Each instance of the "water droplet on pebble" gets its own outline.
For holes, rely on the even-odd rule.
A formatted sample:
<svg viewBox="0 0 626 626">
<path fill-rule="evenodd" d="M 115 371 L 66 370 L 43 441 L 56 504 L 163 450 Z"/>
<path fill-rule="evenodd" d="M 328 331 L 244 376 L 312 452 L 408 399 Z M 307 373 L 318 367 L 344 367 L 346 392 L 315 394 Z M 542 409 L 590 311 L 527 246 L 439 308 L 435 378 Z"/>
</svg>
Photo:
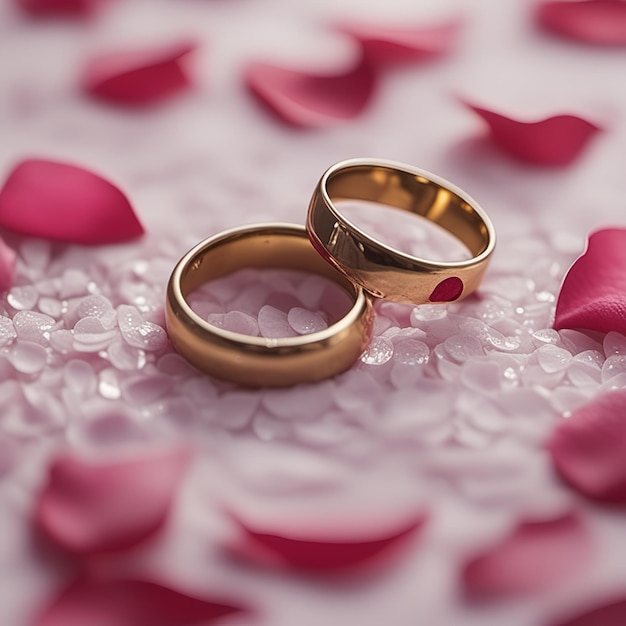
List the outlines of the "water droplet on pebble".
<svg viewBox="0 0 626 626">
<path fill-rule="evenodd" d="M 45 314 L 32 311 L 18 311 L 13 318 L 13 322 L 18 337 L 26 341 L 36 342 L 45 345 L 48 339 L 47 335 L 54 327 L 56 323 L 55 319 Z"/>
<path fill-rule="evenodd" d="M 288 318 L 288 322 L 293 329 L 300 335 L 304 335 L 321 331 L 328 327 L 326 321 L 318 314 L 305 308 L 297 307 L 289 309 Z"/>
<path fill-rule="evenodd" d="M 377 366 L 383 365 L 390 361 L 394 353 L 394 348 L 392 342 L 388 339 L 381 336 L 377 337 L 374 337 L 361 357 L 361 362 L 366 365 Z"/>
<path fill-rule="evenodd" d="M 11 319 L 3 315 L 0 315 L 0 346 L 9 345 L 17 336 L 17 332 Z"/>
</svg>

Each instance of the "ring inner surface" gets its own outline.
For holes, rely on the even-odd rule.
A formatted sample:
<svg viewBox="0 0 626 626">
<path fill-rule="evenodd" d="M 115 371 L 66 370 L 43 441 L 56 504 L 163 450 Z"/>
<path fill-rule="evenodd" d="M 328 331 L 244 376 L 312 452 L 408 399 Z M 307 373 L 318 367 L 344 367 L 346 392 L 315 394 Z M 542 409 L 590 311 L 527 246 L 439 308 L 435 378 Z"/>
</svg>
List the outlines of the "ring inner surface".
<svg viewBox="0 0 626 626">
<path fill-rule="evenodd" d="M 304 229 L 296 234 L 287 230 L 274 230 L 270 233 L 256 229 L 228 235 L 222 238 L 210 241 L 191 257 L 182 272 L 180 282 L 182 294 L 185 298 L 193 291 L 206 282 L 231 274 L 238 270 L 246 268 L 274 268 L 299 270 L 320 275 L 339 285 L 354 299 L 357 294 L 357 287 L 320 257 L 311 245 Z"/>
<path fill-rule="evenodd" d="M 467 246 L 474 256 L 478 256 L 488 248 L 490 237 L 488 228 L 480 214 L 465 200 L 451 190 L 423 176 L 383 166 L 365 165 L 355 165 L 331 173 L 327 179 L 326 188 L 331 201 L 348 200 L 361 200 L 381 203 L 419 215 L 437 224 L 454 235 Z"/>
</svg>

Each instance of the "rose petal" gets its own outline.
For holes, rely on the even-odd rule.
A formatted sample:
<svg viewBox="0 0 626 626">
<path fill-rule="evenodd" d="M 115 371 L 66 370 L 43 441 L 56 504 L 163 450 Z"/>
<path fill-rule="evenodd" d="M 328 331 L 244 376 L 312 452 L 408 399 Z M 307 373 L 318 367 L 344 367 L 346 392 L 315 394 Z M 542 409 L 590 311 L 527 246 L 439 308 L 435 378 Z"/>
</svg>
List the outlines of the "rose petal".
<svg viewBox="0 0 626 626">
<path fill-rule="evenodd" d="M 626 502 L 626 456 L 623 452 L 626 448 L 626 390 L 617 390 L 593 400 L 577 410 L 567 419 L 559 423 L 548 443 L 548 448 L 556 469 L 564 480 L 581 493 L 591 498 L 607 502 L 622 503 Z"/>
<path fill-rule="evenodd" d="M 537 7 L 536 18 L 538 23 L 543 27 L 560 35 L 581 41 L 594 44 L 622 46 L 626 44 L 626 2 L 622 0 L 577 0 L 575 1 L 544 1 Z"/>
<path fill-rule="evenodd" d="M 551 166 L 564 166 L 574 161 L 588 143 L 591 137 L 601 129 L 596 125 L 581 118 L 571 115 L 560 115 L 533 122 L 522 122 L 489 110 L 466 103 L 467 106 L 483 118 L 489 126 L 491 139 L 498 147 L 511 156 L 533 164 Z"/>
<path fill-rule="evenodd" d="M 94 9 L 104 0 L 16 0 L 16 2 L 21 9 L 34 16 L 48 17 L 55 16 L 81 17 L 86 17 L 93 13 Z"/>
<path fill-rule="evenodd" d="M 192 597 L 156 583 L 137 580 L 122 580 L 106 581 L 87 579 L 78 579 L 67 588 L 35 619 L 34 626 L 153 626 L 160 624 L 171 626 L 193 626 L 246 610 L 242 607 L 227 603 Z"/>
<path fill-rule="evenodd" d="M 175 447 L 143 454 L 131 460 L 90 462 L 69 454 L 60 457 L 53 462 L 50 468 L 48 481 L 40 495 L 35 514 L 35 520 L 39 528 L 56 543 L 70 552 L 85 555 L 129 548 L 155 533 L 164 523 L 189 458 L 189 450 L 184 447 Z"/>
<path fill-rule="evenodd" d="M 241 530 L 240 544 L 233 546 L 233 551 L 243 557 L 262 564 L 290 569 L 306 570 L 321 573 L 339 573 L 377 564 L 383 557 L 388 555 L 422 527 L 427 518 L 426 513 L 420 513 L 407 521 L 390 529 L 388 525 L 384 530 L 376 529 L 364 534 L 362 520 L 349 525 L 338 526 L 335 532 L 317 529 L 283 531 L 284 521 L 280 523 L 281 529 L 260 527 L 238 518 L 235 519 Z"/>
<path fill-rule="evenodd" d="M 341 74 L 329 75 L 315 75 L 284 68 L 264 63 L 254 63 L 249 66 L 246 73 L 246 82 L 250 92 L 283 121 L 298 127 L 320 127 L 339 120 L 348 120 L 356 117 L 363 112 L 373 96 L 376 86 L 374 69 L 364 57 L 356 66 Z"/>
<path fill-rule="evenodd" d="M 469 594 L 476 595 L 523 594 L 545 590 L 562 581 L 585 565 L 591 554 L 591 541 L 589 533 L 576 515 L 570 513 L 556 519 L 545 521 L 522 522 L 504 539 L 466 563 L 462 572 L 464 587 Z"/>
<path fill-rule="evenodd" d="M 15 266 L 16 256 L 15 252 L 0 238 L 0 293 L 1 293 L 10 289 L 13 283 L 13 278 Z"/>
<path fill-rule="evenodd" d="M 87 64 L 83 76 L 83 87 L 86 92 L 98 98 L 120 104 L 132 106 L 145 106 L 160 102 L 188 88 L 191 83 L 183 61 L 197 47 L 193 43 L 186 41 L 166 46 L 158 46 L 148 49 L 107 54 L 96 58 Z"/>
<path fill-rule="evenodd" d="M 100 244 L 121 242 L 138 237 L 144 232 L 127 198 L 117 187 L 94 173 L 80 167 L 52 161 L 34 159 L 21 162 L 13 169 L 0 192 L 0 226 L 24 235 L 82 244 Z"/>
<path fill-rule="evenodd" d="M 462 25 L 461 20 L 455 19 L 434 27 L 412 26 L 393 27 L 362 23 L 354 24 L 343 24 L 339 26 L 340 30 L 357 40 L 362 47 L 365 57 L 372 63 L 376 65 L 391 65 L 426 60 L 448 53 L 456 43 Z"/>
<path fill-rule="evenodd" d="M 616 331 L 626 335 L 626 229 L 602 229 L 590 235 L 585 253 L 575 261 L 565 276 L 557 301 L 554 328 L 558 330 L 563 329 L 581 329 L 605 332 Z"/>
<path fill-rule="evenodd" d="M 560 621 L 551 625 L 553 626 L 623 626 L 626 622 L 626 598 L 624 598 L 589 610 L 565 621 Z"/>
</svg>

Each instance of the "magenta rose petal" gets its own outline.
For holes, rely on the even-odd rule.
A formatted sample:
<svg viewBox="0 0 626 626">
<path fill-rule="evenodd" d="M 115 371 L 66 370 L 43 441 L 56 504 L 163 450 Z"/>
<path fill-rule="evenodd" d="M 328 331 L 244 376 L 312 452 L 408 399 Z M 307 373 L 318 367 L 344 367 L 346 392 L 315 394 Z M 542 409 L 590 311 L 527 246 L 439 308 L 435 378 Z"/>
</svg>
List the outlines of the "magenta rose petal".
<svg viewBox="0 0 626 626">
<path fill-rule="evenodd" d="M 623 626 L 626 622 L 626 597 L 606 604 L 598 606 L 563 621 L 553 622 L 550 626 Z"/>
<path fill-rule="evenodd" d="M 372 98 L 376 87 L 376 78 L 372 65 L 363 58 L 356 66 L 341 74 L 316 75 L 259 62 L 249 65 L 246 74 L 246 83 L 251 93 L 282 121 L 297 127 L 322 127 L 341 120 L 348 120 L 356 117 L 364 111 Z"/>
<path fill-rule="evenodd" d="M 546 590 L 561 582 L 585 566 L 591 556 L 591 538 L 586 528 L 575 514 L 569 513 L 556 519 L 545 521 L 522 522 L 505 538 L 481 554 L 474 557 L 465 564 L 462 574 L 465 591 L 472 596 L 487 596 L 525 594 Z"/>
<path fill-rule="evenodd" d="M 626 448 L 626 390 L 617 390 L 599 397 L 578 409 L 567 419 L 559 423 L 547 444 L 554 466 L 562 478 L 577 491 L 590 498 L 609 503 L 626 503 L 626 456 L 623 452 Z"/>
<path fill-rule="evenodd" d="M 1 293 L 10 289 L 13 283 L 13 278 L 15 266 L 16 256 L 15 252 L 0 238 L 0 293 Z"/>
<path fill-rule="evenodd" d="M 83 76 L 83 89 L 94 97 L 121 105 L 141 107 L 158 103 L 188 88 L 192 84 L 185 65 L 186 58 L 196 47 L 193 42 L 186 41 L 164 46 L 156 46 L 150 49 L 138 50 L 107 54 L 93 59 L 87 64 Z"/>
<path fill-rule="evenodd" d="M 427 60 L 446 54 L 452 50 L 458 39 L 462 24 L 461 20 L 455 19 L 439 25 L 428 27 L 419 26 L 387 27 L 374 24 L 357 23 L 339 25 L 339 29 L 356 40 L 362 47 L 365 56 L 373 65 L 389 65 L 402 64 Z"/>
<path fill-rule="evenodd" d="M 626 2 L 622 0 L 557 0 L 542 2 L 538 7 L 536 13 L 536 20 L 544 28 L 557 34 L 586 43 L 609 46 L 626 46 Z"/>
<path fill-rule="evenodd" d="M 351 525 L 338 526 L 334 532 L 326 526 L 324 531 L 301 527 L 296 530 L 284 530 L 284 521 L 279 524 L 280 528 L 266 526 L 262 527 L 237 519 L 241 532 L 240 542 L 232 547 L 235 553 L 251 561 L 280 568 L 313 572 L 321 574 L 339 574 L 364 569 L 371 569 L 381 564 L 385 556 L 390 556 L 403 542 L 418 532 L 428 518 L 425 513 L 421 513 L 391 528 L 387 525 L 384 529 L 378 528 L 364 532 L 362 520 Z"/>
<path fill-rule="evenodd" d="M 243 607 L 219 600 L 210 600 L 189 596 L 168 587 L 152 582 L 139 580 L 101 580 L 85 578 L 75 581 L 63 591 L 59 595 L 35 620 L 34 626 L 154 626 L 158 624 L 167 624 L 167 626 L 194 626 L 211 622 L 219 618 L 246 611 Z"/>
<path fill-rule="evenodd" d="M 573 162 L 579 155 L 594 135 L 601 130 L 599 126 L 579 117 L 571 115 L 558 115 L 534 122 L 519 121 L 492 111 L 466 103 L 468 107 L 482 117 L 489 126 L 491 140 L 503 151 L 513 157 L 532 164 L 547 166 L 564 166 Z"/>
<path fill-rule="evenodd" d="M 130 548 L 151 536 L 162 527 L 166 519 L 189 459 L 189 448 L 178 446 L 139 454 L 134 458 L 122 460 L 90 462 L 69 453 L 54 460 L 49 470 L 48 480 L 40 495 L 35 514 L 36 525 L 44 534 L 65 550 L 78 555 L 88 555 Z"/>
<path fill-rule="evenodd" d="M 127 198 L 116 186 L 89 170 L 76 166 L 58 162 L 39 159 L 24 160 L 12 170 L 0 192 L 0 227 L 25 235 L 73 243 L 92 245 L 122 242 L 139 237 L 144 231 Z"/>
<path fill-rule="evenodd" d="M 91 15 L 98 4 L 101 4 L 103 0 L 16 0 L 17 5 L 28 14 L 39 17 L 71 17 L 82 18 Z"/>
<path fill-rule="evenodd" d="M 574 262 L 565 277 L 557 301 L 554 328 L 558 330 L 565 329 L 578 329 L 605 332 L 615 331 L 626 335 L 626 229 L 613 228 L 596 231 L 590 235 L 585 253 Z"/>
</svg>

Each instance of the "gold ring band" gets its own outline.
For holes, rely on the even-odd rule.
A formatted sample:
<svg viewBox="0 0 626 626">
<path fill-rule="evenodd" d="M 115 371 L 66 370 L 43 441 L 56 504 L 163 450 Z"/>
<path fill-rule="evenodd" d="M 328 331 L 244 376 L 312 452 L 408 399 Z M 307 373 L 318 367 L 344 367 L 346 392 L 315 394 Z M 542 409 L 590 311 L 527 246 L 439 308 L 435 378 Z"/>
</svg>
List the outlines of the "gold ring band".
<svg viewBox="0 0 626 626">
<path fill-rule="evenodd" d="M 314 192 L 308 209 L 307 230 L 313 246 L 327 261 L 372 295 L 393 301 L 419 304 L 460 300 L 474 291 L 483 277 L 489 258 L 495 248 L 495 231 L 487 215 L 472 198 L 450 183 L 425 171 L 395 162 L 375 159 L 352 159 L 335 164 L 324 173 Z M 360 200 L 376 202 L 417 214 L 439 225 L 462 241 L 474 256 L 470 259 L 456 262 L 434 262 L 404 253 L 382 243 L 361 230 L 342 215 L 334 203 L 341 200 Z"/>
<path fill-rule="evenodd" d="M 371 338 L 373 315 L 370 301 L 360 288 L 334 269 L 319 256 L 309 242 L 305 228 L 297 225 L 274 223 L 236 228 L 206 239 L 190 250 L 175 266 L 168 283 L 165 314 L 169 336 L 176 350 L 196 367 L 216 377 L 252 387 L 278 387 L 322 380 L 346 370 L 358 359 Z M 318 274 L 340 285 L 351 297 L 353 305 L 345 316 L 324 330 L 296 337 L 278 338 L 254 337 L 230 331 L 211 325 L 192 310 L 185 297 L 202 284 L 246 267 L 295 269 Z"/>
</svg>

